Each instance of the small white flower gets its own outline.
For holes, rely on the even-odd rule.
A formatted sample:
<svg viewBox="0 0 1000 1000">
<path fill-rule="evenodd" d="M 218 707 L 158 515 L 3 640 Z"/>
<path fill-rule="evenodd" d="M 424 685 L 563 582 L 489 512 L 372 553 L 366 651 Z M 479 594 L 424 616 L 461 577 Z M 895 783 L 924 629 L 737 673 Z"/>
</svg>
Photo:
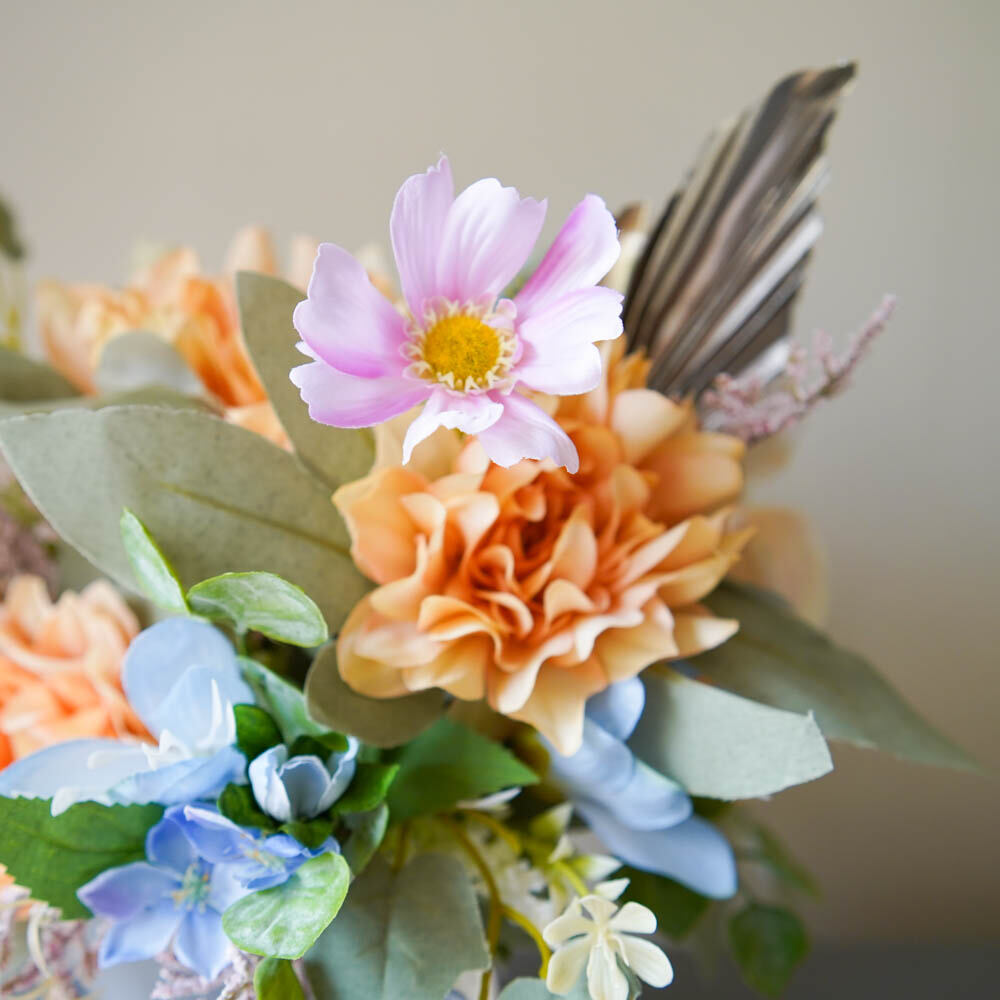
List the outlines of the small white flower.
<svg viewBox="0 0 1000 1000">
<path fill-rule="evenodd" d="M 656 916 L 647 908 L 635 902 L 628 902 L 620 909 L 615 903 L 601 895 L 591 895 L 573 901 L 564 913 L 544 929 L 543 937 L 554 952 L 549 964 L 546 986 L 552 994 L 565 995 L 571 991 L 586 965 L 588 989 L 592 1000 L 628 1000 L 628 982 L 619 965 L 619 961 L 643 981 L 656 988 L 666 987 L 673 979 L 673 971 L 667 956 L 657 945 L 633 935 L 654 933 L 656 929 Z"/>
</svg>

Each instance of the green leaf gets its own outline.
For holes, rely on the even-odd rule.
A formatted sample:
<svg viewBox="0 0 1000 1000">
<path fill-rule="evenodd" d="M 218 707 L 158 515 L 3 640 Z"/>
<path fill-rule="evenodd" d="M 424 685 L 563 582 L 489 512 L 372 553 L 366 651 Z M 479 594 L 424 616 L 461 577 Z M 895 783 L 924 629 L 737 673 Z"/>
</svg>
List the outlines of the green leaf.
<svg viewBox="0 0 1000 1000">
<path fill-rule="evenodd" d="M 795 616 L 775 595 L 743 585 L 725 583 L 706 600 L 717 615 L 740 620 L 739 633 L 718 649 L 700 655 L 692 663 L 711 681 L 731 691 L 775 707 L 797 712 L 814 711 L 821 730 L 829 740 L 841 740 L 863 747 L 874 747 L 916 762 L 980 771 L 980 767 L 969 755 L 927 723 L 863 658 L 836 646 L 827 636 Z"/>
<path fill-rule="evenodd" d="M 340 734 L 330 733 L 324 727 L 311 719 L 307 710 L 305 697 L 302 691 L 264 666 L 251 659 L 240 657 L 240 664 L 245 679 L 253 690 L 257 701 L 270 715 L 278 725 L 284 741 L 292 747 L 301 736 L 307 736 L 332 746 L 331 751 L 342 744 Z"/>
<path fill-rule="evenodd" d="M 290 962 L 286 959 L 272 958 L 268 957 L 259 963 L 254 974 L 254 990 L 257 1000 L 305 1000 L 305 996 L 301 985 Z"/>
<path fill-rule="evenodd" d="M 283 742 L 281 731 L 268 713 L 256 705 L 244 704 L 233 705 L 236 728 L 236 746 L 246 757 L 249 763 L 262 753 Z"/>
<path fill-rule="evenodd" d="M 722 799 L 738 799 L 765 796 L 828 773 L 832 768 L 830 753 L 813 717 L 779 710 L 690 679 L 666 667 L 654 667 L 643 673 L 647 696 L 646 709 L 629 743 L 641 759 L 683 785 L 691 794 Z"/>
<path fill-rule="evenodd" d="M 330 753 L 347 751 L 349 744 L 347 738 L 341 734 L 331 732 L 319 737 L 304 735 L 297 737 L 289 748 L 289 756 L 313 755 L 325 759 Z"/>
<path fill-rule="evenodd" d="M 318 646 L 329 638 L 329 631 L 318 607 L 300 588 L 272 573 L 262 572 L 233 573 L 229 572 L 197 584 L 188 591 L 188 598 L 194 611 L 207 618 L 231 623 L 237 632 L 257 631 L 275 641 L 306 647 Z"/>
<path fill-rule="evenodd" d="M 434 689 L 392 699 L 374 699 L 357 693 L 344 682 L 337 667 L 335 644 L 330 644 L 318 653 L 306 679 L 305 692 L 310 714 L 334 730 L 351 734 L 364 742 L 381 747 L 397 746 L 415 737 L 444 712 L 445 696 L 440 690 Z"/>
<path fill-rule="evenodd" d="M 375 809 L 366 813 L 345 814 L 343 821 L 351 833 L 346 842 L 342 847 L 342 852 L 350 867 L 353 874 L 357 876 L 363 872 L 382 843 L 388 827 L 389 813 L 388 806 L 383 803 Z"/>
<path fill-rule="evenodd" d="M 263 571 L 277 573 L 314 596 L 330 628 L 339 628 L 347 613 L 371 586 L 352 565 L 346 529 L 324 490 L 287 453 L 256 434 L 196 411 L 127 405 L 91 412 L 80 410 L 13 418 L 0 423 L 0 443 L 19 481 L 58 533 L 101 569 L 126 587 L 131 585 L 131 571 L 120 540 L 118 524 L 122 508 L 130 508 L 173 559 L 180 580 L 187 586 L 226 571 Z"/>
<path fill-rule="evenodd" d="M 237 276 L 237 291 L 242 329 L 248 350 L 277 415 L 294 446 L 296 455 L 306 468 L 332 490 L 341 484 L 364 476 L 371 468 L 374 458 L 374 437 L 370 429 L 348 430 L 329 427 L 310 419 L 306 406 L 289 377 L 290 370 L 308 361 L 294 346 L 301 339 L 292 324 L 292 314 L 296 305 L 306 297 L 303 292 L 277 278 L 241 271 Z"/>
<path fill-rule="evenodd" d="M 217 801 L 218 809 L 223 816 L 240 826 L 269 830 L 276 828 L 275 822 L 260 809 L 249 786 L 230 783 L 224 789 Z"/>
<path fill-rule="evenodd" d="M 188 605 L 176 573 L 142 523 L 130 510 L 126 509 L 121 513 L 120 530 L 123 545 L 137 583 L 142 591 L 154 604 L 173 614 L 184 615 L 188 613 Z"/>
<path fill-rule="evenodd" d="M 791 889 L 797 890 L 815 898 L 821 895 L 819 886 L 815 879 L 788 851 L 779 839 L 763 826 L 755 825 L 751 831 L 752 845 L 750 855 L 740 854 L 741 858 L 757 862 L 765 866 L 774 876 Z"/>
<path fill-rule="evenodd" d="M 77 898 L 75 891 L 105 870 L 145 859 L 145 840 L 147 832 L 163 816 L 163 807 L 155 805 L 105 806 L 92 802 L 78 803 L 53 818 L 50 799 L 0 798 L 0 861 L 19 884 L 31 890 L 32 897 L 60 908 L 65 919 L 86 919 L 91 913 Z"/>
<path fill-rule="evenodd" d="M 127 392 L 157 385 L 194 397 L 201 397 L 204 391 L 201 382 L 185 360 L 167 340 L 152 332 L 137 330 L 116 335 L 106 342 L 100 353 L 95 374 L 95 384 L 101 393 Z"/>
<path fill-rule="evenodd" d="M 439 854 L 420 854 L 397 874 L 377 858 L 355 882 L 342 912 L 318 942 L 307 961 L 307 974 L 318 997 L 364 998 L 368 1000 L 441 1000 L 462 972 L 487 968 L 490 962 L 475 894 L 465 869 L 457 859 Z"/>
<path fill-rule="evenodd" d="M 669 878 L 631 868 L 623 868 L 615 877 L 628 877 L 631 881 L 625 892 L 625 899 L 637 902 L 651 910 L 656 915 L 658 930 L 669 937 L 678 940 L 684 938 L 694 927 L 711 904 L 711 900 Z"/>
<path fill-rule="evenodd" d="M 388 801 L 393 821 L 399 821 L 416 815 L 444 811 L 463 799 L 474 799 L 509 787 L 536 784 L 538 777 L 506 748 L 475 731 L 448 718 L 442 718 L 401 750 L 397 759 L 400 770 L 389 792 Z"/>
<path fill-rule="evenodd" d="M 0 251 L 10 259 L 16 261 L 21 259 L 25 252 L 24 247 L 19 235 L 15 219 L 12 212 L 4 202 L 0 199 Z"/>
<path fill-rule="evenodd" d="M 732 918 L 729 925 L 729 939 L 734 956 L 748 985 L 766 996 L 776 997 L 782 994 L 797 966 L 808 954 L 809 943 L 805 928 L 795 914 L 785 908 L 753 903 Z"/>
<path fill-rule="evenodd" d="M 223 915 L 223 929 L 237 947 L 257 955 L 293 959 L 301 957 L 313 944 L 338 913 L 346 895 L 350 881 L 350 870 L 342 855 L 328 853 L 312 859 L 304 864 L 282 885 L 245 896 L 227 908 Z"/>
<path fill-rule="evenodd" d="M 305 846 L 313 850 L 317 849 L 322 846 L 331 835 L 332 831 L 332 822 L 329 816 L 302 821 L 298 820 L 288 822 L 281 825 L 280 830 L 291 836 Z"/>
<path fill-rule="evenodd" d="M 374 809 L 384 801 L 400 768 L 399 764 L 361 763 L 357 764 L 354 778 L 347 790 L 334 804 L 333 809 L 336 814 L 357 813 L 365 813 Z"/>
<path fill-rule="evenodd" d="M 49 365 L 33 360 L 13 349 L 0 346 L 0 400 L 11 403 L 28 403 L 36 401 L 60 400 L 80 395 L 76 387 Z"/>
</svg>

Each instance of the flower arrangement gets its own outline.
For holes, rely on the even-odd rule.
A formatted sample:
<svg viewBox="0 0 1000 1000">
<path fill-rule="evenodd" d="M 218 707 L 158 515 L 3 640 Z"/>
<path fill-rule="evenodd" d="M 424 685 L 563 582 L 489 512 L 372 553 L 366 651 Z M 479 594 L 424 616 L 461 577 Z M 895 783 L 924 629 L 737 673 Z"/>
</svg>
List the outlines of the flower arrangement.
<svg viewBox="0 0 1000 1000">
<path fill-rule="evenodd" d="M 47 282 L 39 291 L 39 327 L 49 365 L 21 353 L 19 305 L 0 362 L 0 446 L 19 484 L 0 617 L 0 859 L 9 873 L 0 908 L 0 991 L 12 996 L 84 997 L 98 967 L 153 959 L 161 971 L 152 997 L 339 998 L 629 1000 L 674 978 L 667 952 L 720 927 L 749 984 L 778 996 L 809 944 L 791 901 L 816 887 L 775 836 L 740 807 L 831 770 L 828 741 L 843 740 L 932 764 L 974 767 L 860 658 L 841 649 L 795 611 L 819 616 L 817 563 L 800 522 L 786 512 L 745 510 L 740 501 L 754 449 L 836 393 L 891 313 L 888 299 L 842 357 L 823 339 L 813 354 L 790 344 L 791 307 L 821 227 L 815 201 L 826 176 L 824 137 L 853 66 L 789 76 L 755 108 L 718 132 L 654 226 L 634 207 L 613 216 L 595 194 L 581 199 L 544 253 L 534 256 L 547 205 L 487 178 L 456 194 L 448 158 L 402 183 L 388 225 L 399 283 L 330 242 L 298 252 L 287 284 L 260 229 L 240 236 L 222 277 L 203 276 L 191 251 L 160 254 L 122 290 Z M 41 577 L 22 575 L 23 551 L 55 570 L 65 545 L 137 599 L 132 610 L 106 579 L 52 599 Z M 0 220 L 7 259 L 22 252 L 7 213 Z M 16 963 L 10 942 L 26 922 L 27 958 Z"/>
</svg>

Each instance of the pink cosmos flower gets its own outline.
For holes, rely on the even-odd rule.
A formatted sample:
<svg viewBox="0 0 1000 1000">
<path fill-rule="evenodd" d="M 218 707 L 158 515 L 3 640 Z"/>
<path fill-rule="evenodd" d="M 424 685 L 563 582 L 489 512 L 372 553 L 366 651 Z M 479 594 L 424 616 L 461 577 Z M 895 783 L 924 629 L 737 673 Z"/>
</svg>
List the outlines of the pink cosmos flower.
<svg viewBox="0 0 1000 1000">
<path fill-rule="evenodd" d="M 417 444 L 441 426 L 476 435 L 493 462 L 508 467 L 525 458 L 551 458 L 574 474 L 580 465 L 574 444 L 556 422 L 526 396 L 513 390 L 521 387 L 553 395 L 576 395 L 595 389 L 601 377 L 601 356 L 594 342 L 617 338 L 622 331 L 620 293 L 597 285 L 617 259 L 620 250 L 614 220 L 601 199 L 589 194 L 575 207 L 540 264 L 513 299 L 498 297 L 523 268 L 539 236 L 547 203 L 524 197 L 490 177 L 476 182 L 455 197 L 449 162 L 443 156 L 435 167 L 406 179 L 395 199 L 389 227 L 404 300 L 398 310 L 375 289 L 361 264 L 339 246 L 321 243 L 306 298 L 294 311 L 294 324 L 303 341 L 298 348 L 314 360 L 290 372 L 314 420 L 337 427 L 370 427 L 425 402 L 404 438 L 404 464 Z"/>
</svg>

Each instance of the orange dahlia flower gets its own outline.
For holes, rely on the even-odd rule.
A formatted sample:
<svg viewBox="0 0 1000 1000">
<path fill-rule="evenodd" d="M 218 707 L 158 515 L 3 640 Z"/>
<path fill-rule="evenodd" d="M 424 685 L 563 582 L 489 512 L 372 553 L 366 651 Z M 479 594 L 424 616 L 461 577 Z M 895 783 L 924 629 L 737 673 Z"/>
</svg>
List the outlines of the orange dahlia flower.
<svg viewBox="0 0 1000 1000">
<path fill-rule="evenodd" d="M 66 592 L 53 604 L 41 578 L 22 575 L 13 579 L 0 606 L 0 767 L 52 743 L 84 737 L 149 739 L 147 732 L 126 701 L 120 683 L 121 663 L 129 643 L 139 630 L 138 621 L 115 589 L 103 580 L 91 584 L 80 593 Z"/>
<path fill-rule="evenodd" d="M 508 469 L 490 464 L 475 439 L 459 445 L 454 435 L 442 431 L 423 445 L 409 466 L 382 465 L 365 478 L 340 488 L 333 498 L 350 528 L 355 563 L 380 586 L 360 601 L 346 621 L 337 646 L 340 672 L 349 686 L 371 697 L 393 697 L 431 687 L 441 687 L 462 700 L 486 699 L 496 711 L 535 726 L 562 754 L 574 753 L 581 743 L 585 700 L 611 683 L 633 676 L 654 661 L 688 656 L 721 643 L 735 632 L 738 623 L 716 618 L 698 603 L 728 571 L 750 533 L 728 529 L 729 503 L 741 492 L 743 444 L 735 437 L 699 431 L 691 405 L 675 403 L 644 387 L 646 367 L 640 358 L 621 359 L 608 347 L 605 383 L 587 395 L 550 402 L 550 409 L 577 446 L 581 469 L 574 476 L 550 462 L 523 461 Z"/>
<path fill-rule="evenodd" d="M 278 268 L 272 242 L 265 230 L 251 226 L 238 233 L 227 254 L 223 277 L 204 277 L 196 253 L 187 247 L 167 252 L 134 275 L 128 286 L 120 290 L 89 284 L 63 284 L 52 280 L 40 283 L 37 296 L 41 339 L 48 358 L 55 367 L 86 394 L 96 392 L 95 373 L 103 347 L 115 336 L 138 329 L 157 334 L 174 346 L 232 422 L 250 428 L 287 447 L 287 440 L 247 354 L 240 329 L 232 276 L 240 269 L 276 275 Z M 289 280 L 305 288 L 315 250 L 315 242 L 302 238 L 294 242 Z"/>
</svg>

